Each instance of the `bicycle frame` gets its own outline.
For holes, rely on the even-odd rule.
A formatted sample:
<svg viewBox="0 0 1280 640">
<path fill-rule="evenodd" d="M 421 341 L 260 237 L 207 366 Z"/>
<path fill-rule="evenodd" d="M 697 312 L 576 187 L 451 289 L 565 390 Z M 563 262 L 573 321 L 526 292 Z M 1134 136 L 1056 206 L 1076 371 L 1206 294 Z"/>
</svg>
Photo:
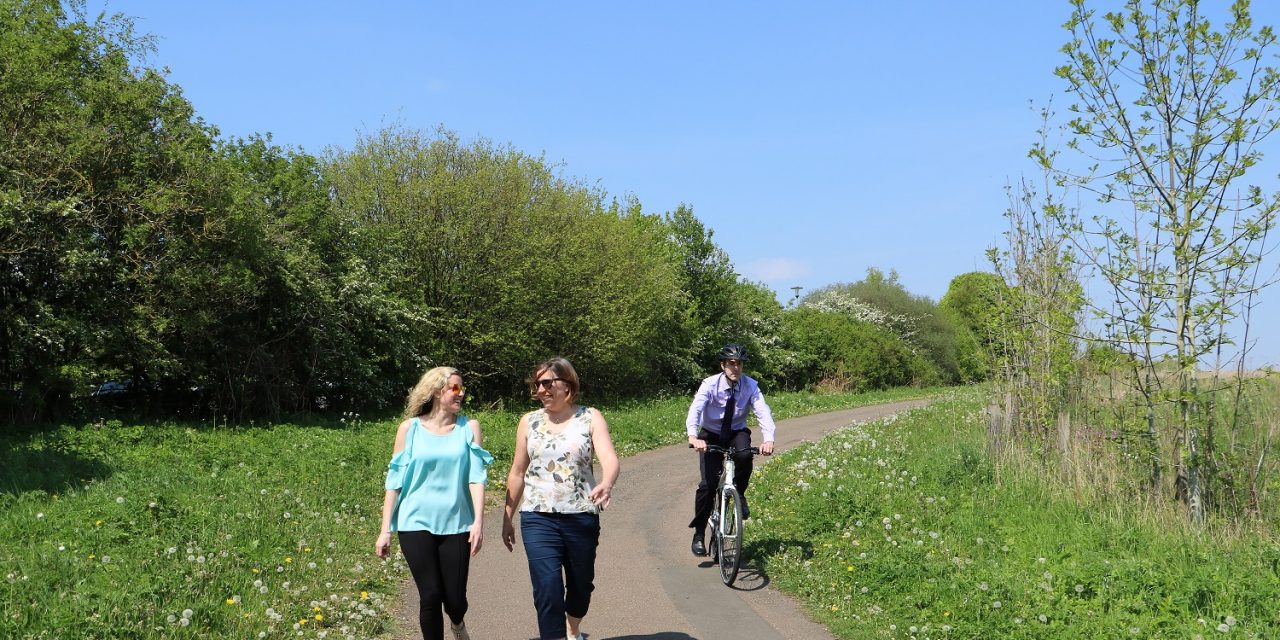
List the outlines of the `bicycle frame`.
<svg viewBox="0 0 1280 640">
<path fill-rule="evenodd" d="M 741 497 L 733 483 L 736 466 L 733 456 L 741 451 L 734 448 L 708 445 L 705 455 L 712 454 L 724 455 L 724 462 L 717 486 L 710 521 L 711 554 L 713 559 L 719 566 L 723 583 L 727 586 L 732 586 L 740 568 L 744 517 Z M 752 447 L 746 450 L 754 455 L 759 452 L 758 448 Z"/>
</svg>

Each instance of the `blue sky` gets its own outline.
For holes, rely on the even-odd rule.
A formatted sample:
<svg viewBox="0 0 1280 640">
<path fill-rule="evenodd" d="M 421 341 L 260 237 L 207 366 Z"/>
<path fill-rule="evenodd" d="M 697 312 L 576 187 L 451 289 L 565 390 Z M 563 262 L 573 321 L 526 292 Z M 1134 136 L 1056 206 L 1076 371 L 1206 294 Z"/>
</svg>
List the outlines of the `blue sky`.
<svg viewBox="0 0 1280 640">
<path fill-rule="evenodd" d="M 1069 4 L 1064 0 L 865 2 L 342 2 L 193 2 L 116 0 L 107 9 L 136 17 L 139 30 L 159 37 L 151 65 L 166 66 L 202 117 L 230 137 L 270 131 L 277 143 L 319 153 L 392 123 L 427 130 L 443 125 L 468 140 L 481 136 L 562 163 L 564 174 L 598 185 L 615 196 L 636 196 L 647 212 L 663 212 L 687 202 L 746 277 L 769 284 L 785 300 L 792 288 L 860 280 L 869 266 L 896 270 L 909 291 L 939 300 L 955 274 L 988 268 L 983 255 L 1004 230 L 1005 184 L 1036 173 L 1025 156 L 1040 123 L 1036 108 L 1053 99 L 1061 112 L 1069 99 L 1052 69 L 1061 62 Z M 1253 329 L 1260 337 L 1250 364 L 1280 363 L 1280 289 L 1267 291 Z M 1254 3 L 1257 22 L 1280 25 L 1280 8 Z M 1272 179 L 1280 170 L 1280 150 L 1265 160 L 1257 179 Z"/>
</svg>

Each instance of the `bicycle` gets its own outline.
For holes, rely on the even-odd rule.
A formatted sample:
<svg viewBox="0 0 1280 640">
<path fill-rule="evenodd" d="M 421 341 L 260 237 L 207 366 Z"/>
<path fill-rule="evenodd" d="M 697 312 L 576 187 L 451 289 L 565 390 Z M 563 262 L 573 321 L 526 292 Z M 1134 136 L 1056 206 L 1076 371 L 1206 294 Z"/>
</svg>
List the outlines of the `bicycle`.
<svg viewBox="0 0 1280 640">
<path fill-rule="evenodd" d="M 713 562 L 718 562 L 723 583 L 727 586 L 732 586 L 740 569 L 744 518 L 742 499 L 733 483 L 735 468 L 734 454 L 742 451 L 731 447 L 723 447 L 709 443 L 706 448 L 706 454 L 720 453 L 726 456 L 719 480 L 709 521 L 710 534 L 710 553 Z M 759 453 L 759 447 L 751 447 L 746 450 L 754 455 Z"/>
</svg>

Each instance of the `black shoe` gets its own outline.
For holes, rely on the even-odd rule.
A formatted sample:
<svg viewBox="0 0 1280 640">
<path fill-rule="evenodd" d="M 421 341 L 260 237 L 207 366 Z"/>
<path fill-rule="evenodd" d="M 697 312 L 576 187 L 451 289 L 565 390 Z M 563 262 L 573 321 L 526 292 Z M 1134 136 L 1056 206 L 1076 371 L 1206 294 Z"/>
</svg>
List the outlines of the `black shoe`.
<svg viewBox="0 0 1280 640">
<path fill-rule="evenodd" d="M 743 515 L 744 520 L 751 518 L 751 512 L 747 501 L 745 496 L 741 496 L 742 507 Z"/>
<path fill-rule="evenodd" d="M 707 555 L 707 550 L 704 541 L 704 534 L 701 532 L 695 532 L 692 539 L 691 548 L 692 553 L 696 556 L 702 557 Z"/>
</svg>

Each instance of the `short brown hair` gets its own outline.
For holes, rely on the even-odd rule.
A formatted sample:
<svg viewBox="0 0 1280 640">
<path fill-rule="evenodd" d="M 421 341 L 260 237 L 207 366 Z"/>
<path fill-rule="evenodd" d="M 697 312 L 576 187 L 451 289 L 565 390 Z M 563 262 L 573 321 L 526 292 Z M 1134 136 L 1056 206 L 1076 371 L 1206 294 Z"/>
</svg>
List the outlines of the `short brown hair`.
<svg viewBox="0 0 1280 640">
<path fill-rule="evenodd" d="M 558 378 L 562 379 L 569 388 L 568 400 L 575 403 L 579 397 L 580 383 L 577 373 L 573 366 L 567 359 L 557 356 L 549 359 L 537 365 L 526 380 L 532 396 L 536 396 L 538 376 L 543 372 L 549 370 Z"/>
</svg>

